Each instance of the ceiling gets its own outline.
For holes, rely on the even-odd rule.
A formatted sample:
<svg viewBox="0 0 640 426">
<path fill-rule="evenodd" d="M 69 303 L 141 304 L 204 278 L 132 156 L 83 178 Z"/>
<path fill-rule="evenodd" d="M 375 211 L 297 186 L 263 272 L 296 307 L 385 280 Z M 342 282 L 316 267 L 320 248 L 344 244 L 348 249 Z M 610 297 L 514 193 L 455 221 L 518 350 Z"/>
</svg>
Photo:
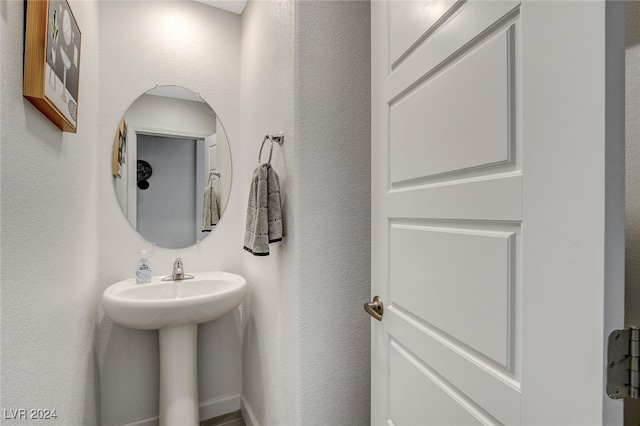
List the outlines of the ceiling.
<svg viewBox="0 0 640 426">
<path fill-rule="evenodd" d="M 247 0 L 195 0 L 195 1 L 215 7 L 228 11 L 241 15 L 247 3 Z"/>
</svg>

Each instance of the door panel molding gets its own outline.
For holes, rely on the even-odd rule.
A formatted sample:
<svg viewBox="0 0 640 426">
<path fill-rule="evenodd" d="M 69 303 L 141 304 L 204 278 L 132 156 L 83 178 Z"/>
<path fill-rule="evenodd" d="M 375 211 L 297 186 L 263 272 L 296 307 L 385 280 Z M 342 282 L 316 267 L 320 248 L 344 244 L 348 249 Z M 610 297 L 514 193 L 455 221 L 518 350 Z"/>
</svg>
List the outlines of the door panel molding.
<svg viewBox="0 0 640 426">
<path fill-rule="evenodd" d="M 390 345 L 390 380 L 392 388 L 390 406 L 390 419 L 397 424 L 412 424 L 413 419 L 420 417 L 425 425 L 469 425 L 473 424 L 492 425 L 501 425 L 498 421 L 454 386 L 396 340 L 392 339 Z M 406 394 L 403 390 L 408 387 L 411 391 L 408 398 L 397 398 L 397 396 Z M 393 387 L 400 388 L 394 392 Z"/>
<path fill-rule="evenodd" d="M 392 305 L 398 304 L 423 321 L 443 331 L 488 357 L 509 370 L 513 370 L 514 340 L 510 331 L 514 329 L 513 305 L 515 258 L 515 232 L 494 232 L 451 229 L 398 224 L 391 224 L 390 251 L 390 280 L 394 285 L 390 292 Z"/>
</svg>

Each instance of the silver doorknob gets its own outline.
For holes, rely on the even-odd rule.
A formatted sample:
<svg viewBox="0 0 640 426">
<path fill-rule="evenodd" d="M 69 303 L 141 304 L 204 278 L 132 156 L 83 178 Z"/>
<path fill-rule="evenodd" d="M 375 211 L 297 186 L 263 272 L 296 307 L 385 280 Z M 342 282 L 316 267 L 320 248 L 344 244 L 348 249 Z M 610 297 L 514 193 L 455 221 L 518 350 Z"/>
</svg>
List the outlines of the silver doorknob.
<svg viewBox="0 0 640 426">
<path fill-rule="evenodd" d="M 372 302 L 366 303 L 364 305 L 364 310 L 370 315 L 377 320 L 380 321 L 382 320 L 383 310 L 383 304 L 382 300 L 379 296 L 375 296 Z"/>
</svg>

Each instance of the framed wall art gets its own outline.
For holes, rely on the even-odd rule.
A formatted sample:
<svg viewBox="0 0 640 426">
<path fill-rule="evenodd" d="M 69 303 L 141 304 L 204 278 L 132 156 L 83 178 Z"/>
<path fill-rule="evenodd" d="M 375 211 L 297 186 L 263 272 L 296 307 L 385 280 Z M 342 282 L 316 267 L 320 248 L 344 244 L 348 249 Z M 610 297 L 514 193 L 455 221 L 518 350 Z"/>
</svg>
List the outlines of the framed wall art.
<svg viewBox="0 0 640 426">
<path fill-rule="evenodd" d="M 127 148 L 127 127 L 123 118 L 118 127 L 114 141 L 112 151 L 112 175 L 116 178 L 121 178 L 123 166 L 126 162 Z"/>
<path fill-rule="evenodd" d="M 79 74 L 81 47 L 81 33 L 67 0 L 25 0 L 26 9 L 23 95 L 63 131 L 75 133 L 77 128 L 78 107 Z"/>
</svg>

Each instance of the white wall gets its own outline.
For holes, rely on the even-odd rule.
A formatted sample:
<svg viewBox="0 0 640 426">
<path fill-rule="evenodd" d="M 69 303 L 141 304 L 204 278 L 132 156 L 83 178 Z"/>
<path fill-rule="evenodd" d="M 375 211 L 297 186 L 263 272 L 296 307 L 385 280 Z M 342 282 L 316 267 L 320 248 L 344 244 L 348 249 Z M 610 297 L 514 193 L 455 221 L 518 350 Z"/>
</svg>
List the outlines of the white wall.
<svg viewBox="0 0 640 426">
<path fill-rule="evenodd" d="M 218 270 L 240 271 L 239 258 L 242 250 L 243 210 L 241 191 L 235 186 L 243 167 L 238 151 L 240 146 L 240 16 L 198 3 L 186 2 L 100 1 L 99 130 L 94 142 L 98 149 L 97 169 L 98 223 L 98 279 L 96 295 L 100 307 L 99 322 L 100 399 L 102 424 L 106 426 L 154 416 L 158 414 L 158 349 L 157 332 L 130 330 L 115 324 L 104 315 L 99 299 L 103 290 L 114 282 L 133 276 L 140 249 L 148 249 L 154 275 L 168 275 L 176 257 L 182 257 L 187 272 Z M 157 84 L 176 84 L 200 93 L 218 115 L 227 132 L 234 162 L 234 184 L 226 211 L 215 231 L 198 245 L 186 249 L 174 250 L 155 247 L 136 234 L 121 211 L 115 196 L 110 171 L 111 146 L 114 133 L 120 119 L 133 100 Z M 238 409 L 242 383 L 240 310 L 199 328 L 199 396 L 201 402 L 213 402 L 203 413 L 204 418 Z M 231 406 L 223 399 L 232 395 Z"/>
<path fill-rule="evenodd" d="M 97 206 L 96 181 L 99 171 L 97 165 L 98 79 L 98 7 L 96 1 L 69 1 L 82 33 L 82 53 L 80 61 L 79 121 L 77 134 L 63 133 L 22 96 L 23 23 L 24 3 L 20 1 L 4 1 L 0 3 L 0 34 L 2 57 L 0 72 L 0 128 L 2 221 L 1 225 L 2 317 L 2 361 L 1 382 L 2 408 L 44 408 L 57 410 L 57 419 L 45 423 L 65 425 L 93 425 L 99 422 L 97 401 L 98 383 L 95 355 L 97 248 Z M 113 140 L 113 132 L 106 142 Z M 27 424 L 24 420 L 14 424 Z"/>
<path fill-rule="evenodd" d="M 297 180 L 292 174 L 296 159 L 294 155 L 297 143 L 294 127 L 294 1 L 249 1 L 242 16 L 241 77 L 242 156 L 245 160 L 242 169 L 242 201 L 245 208 L 249 193 L 248 185 L 254 169 L 258 163 L 257 157 L 264 134 L 285 131 L 284 147 L 274 146 L 272 165 L 280 177 L 283 208 L 284 237 L 282 242 L 271 244 L 269 257 L 254 256 L 247 252 L 241 256 L 244 274 L 249 286 L 244 305 L 243 398 L 249 409 L 248 417 L 264 425 L 289 425 L 300 424 L 297 417 L 299 402 L 297 373 L 299 333 L 297 321 L 299 256 L 296 247 L 299 234 L 297 222 L 295 197 Z M 268 158 L 268 153 L 263 152 L 263 162 Z"/>
<path fill-rule="evenodd" d="M 297 226 L 294 231 L 298 240 L 299 268 L 298 317 L 300 356 L 299 380 L 300 384 L 300 425 L 368 425 L 370 412 L 370 317 L 363 312 L 363 303 L 370 300 L 370 133 L 370 3 L 361 1 L 316 1 L 296 4 L 295 67 L 295 176 L 298 181 L 298 189 L 295 193 Z"/>
<path fill-rule="evenodd" d="M 286 425 L 369 424 L 369 318 L 362 310 L 362 305 L 369 297 L 370 254 L 370 85 L 369 2 L 256 2 L 248 2 L 242 20 L 242 131 L 243 153 L 247 159 L 244 173 L 249 176 L 263 136 L 266 132 L 286 131 L 283 149 L 276 147 L 272 164 L 281 177 L 285 214 L 285 240 L 271 246 L 272 254 L 266 257 L 243 256 L 244 273 L 250 284 L 246 308 L 243 389 L 245 407 L 252 423 L 266 425 L 279 424 Z"/>
<path fill-rule="evenodd" d="M 131 106 L 126 112 L 125 120 L 127 124 L 139 129 L 141 128 L 147 131 L 168 132 L 187 136 L 198 135 L 202 137 L 210 135 L 216 132 L 216 124 L 215 115 L 206 105 L 199 102 L 187 101 L 180 99 L 143 94 Z"/>
</svg>

